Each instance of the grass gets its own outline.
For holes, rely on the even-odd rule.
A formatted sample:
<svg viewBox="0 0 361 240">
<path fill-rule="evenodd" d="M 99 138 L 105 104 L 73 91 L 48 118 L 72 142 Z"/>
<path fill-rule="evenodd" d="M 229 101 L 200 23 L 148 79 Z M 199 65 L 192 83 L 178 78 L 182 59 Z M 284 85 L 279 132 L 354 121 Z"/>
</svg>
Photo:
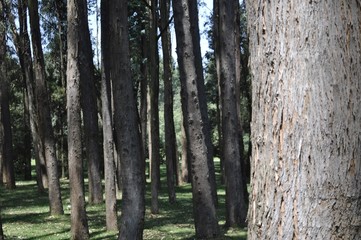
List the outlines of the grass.
<svg viewBox="0 0 361 240">
<path fill-rule="evenodd" d="M 1 208 L 2 212 L 3 228 L 6 239 L 39 239 L 61 240 L 70 238 L 70 221 L 69 196 L 69 181 L 62 179 L 61 184 L 62 194 L 65 214 L 61 216 L 49 216 L 48 198 L 47 193 L 38 193 L 35 181 L 18 181 L 16 189 L 11 191 L 0 187 L 1 194 L 0 199 Z M 195 239 L 195 232 L 192 214 L 192 197 L 190 184 L 177 187 L 177 202 L 174 204 L 169 204 L 166 189 L 166 180 L 162 179 L 162 188 L 159 195 L 159 199 L 160 213 L 156 215 L 151 214 L 150 209 L 150 186 L 147 182 L 146 205 L 144 239 Z M 105 204 L 98 205 L 88 205 L 87 210 L 89 227 L 91 239 L 116 239 L 118 232 L 107 232 L 105 228 Z M 218 190 L 219 204 L 217 212 L 223 235 L 222 239 L 246 239 L 246 230 L 242 229 L 233 229 L 227 230 L 223 228 L 225 216 L 225 195 L 224 186 L 220 186 Z M 162 172 L 166 171 L 162 165 Z M 120 199 L 118 205 L 120 208 Z"/>
</svg>

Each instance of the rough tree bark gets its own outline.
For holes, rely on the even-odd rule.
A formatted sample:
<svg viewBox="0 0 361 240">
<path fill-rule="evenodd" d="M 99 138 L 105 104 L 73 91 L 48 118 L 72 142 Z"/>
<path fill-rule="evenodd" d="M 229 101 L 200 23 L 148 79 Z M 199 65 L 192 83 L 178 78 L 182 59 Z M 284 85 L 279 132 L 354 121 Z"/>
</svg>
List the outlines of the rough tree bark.
<svg viewBox="0 0 361 240">
<path fill-rule="evenodd" d="M 63 214 L 63 208 L 61 196 L 58 169 L 58 162 L 56 158 L 55 144 L 51 119 L 49 101 L 50 103 L 50 96 L 49 96 L 46 82 L 45 65 L 41 41 L 41 37 L 38 10 L 38 0 L 29 0 L 29 15 L 31 31 L 31 35 L 33 54 L 33 64 L 35 76 L 35 87 L 39 124 L 39 132 L 41 144 L 43 145 L 43 155 L 45 156 L 47 176 L 48 176 L 48 186 L 50 213 L 52 215 Z"/>
<path fill-rule="evenodd" d="M 260 1 L 248 1 L 248 24 L 250 36 L 250 64 L 253 77 L 252 88 L 253 103 L 252 124 L 252 191 L 248 218 L 249 226 L 248 239 L 360 239 L 361 234 L 361 82 L 361 8 L 360 1 L 355 0 L 345 1 L 269 1 Z"/>
<path fill-rule="evenodd" d="M 182 105 L 187 141 L 192 172 L 193 206 L 196 234 L 198 238 L 211 238 L 220 235 L 216 214 L 215 203 L 216 205 L 215 180 L 213 162 L 213 156 L 210 135 L 210 131 L 207 113 L 204 82 L 199 41 L 198 12 L 196 0 L 173 0 L 173 6 L 176 34 L 178 59 L 182 92 Z"/>
<path fill-rule="evenodd" d="M 127 5 L 128 1 L 122 0 L 121 1 L 111 2 L 108 15 L 110 21 L 109 28 L 109 45 L 112 51 L 109 57 L 110 69 L 114 101 L 114 120 L 118 153 L 120 156 L 123 181 L 122 215 L 120 222 L 120 229 L 118 239 L 142 239 L 144 225 L 145 203 L 145 163 L 142 155 L 141 136 L 140 136 L 136 102 L 130 70 L 130 60 L 128 32 L 128 18 Z"/>
<path fill-rule="evenodd" d="M 159 68 L 158 45 L 157 33 L 158 25 L 158 0 L 150 0 L 149 3 L 151 7 L 149 10 L 149 59 L 149 70 L 150 74 L 149 91 L 149 101 L 148 105 L 149 109 L 149 154 L 151 182 L 151 211 L 154 215 L 159 212 L 158 194 L 160 187 L 160 151 L 159 153 L 160 146 L 159 123 Z"/>
<path fill-rule="evenodd" d="M 101 178 L 100 171 L 100 164 L 101 158 L 99 142 L 98 113 L 97 100 L 96 96 L 94 72 L 93 56 L 88 23 L 88 5 L 86 0 L 83 0 L 79 9 L 80 32 L 79 30 L 81 44 L 79 49 L 81 56 L 79 59 L 80 67 L 81 106 L 83 115 L 84 131 L 84 137 L 85 143 L 88 172 L 88 181 L 89 196 L 88 200 L 90 204 L 98 204 L 102 203 L 103 199 Z"/>
<path fill-rule="evenodd" d="M 15 176 L 13 158 L 12 135 L 9 101 L 9 82 L 7 78 L 5 62 L 6 52 L 6 39 L 7 25 L 4 8 L 6 8 L 1 1 L 0 30 L 0 77 L 1 75 L 0 84 L 0 121 L 1 135 L 0 133 L 1 143 L 0 148 L 2 148 L 0 158 L 1 169 L 0 173 L 0 177 L 7 188 L 11 189 L 15 189 Z"/>
<path fill-rule="evenodd" d="M 80 41 L 81 37 L 80 34 L 81 28 L 80 24 L 84 23 L 84 21 L 80 21 L 79 16 L 82 16 L 79 12 L 83 6 L 83 0 L 68 0 L 67 20 L 68 24 L 67 41 L 68 45 L 67 66 L 67 111 L 68 133 L 68 151 L 70 190 L 71 214 L 71 239 L 89 239 L 89 232 L 85 206 L 83 169 L 82 148 L 81 124 L 80 81 L 81 66 L 79 62 L 81 57 L 79 49 L 83 43 Z"/>
<path fill-rule="evenodd" d="M 237 24 L 237 17 L 239 9 L 239 0 L 219 0 L 219 42 L 220 77 L 219 81 L 220 85 L 222 126 L 222 135 L 223 137 L 222 144 L 225 172 L 226 198 L 226 226 L 230 227 L 239 226 L 245 226 L 247 211 L 243 189 L 243 174 L 242 170 L 243 152 L 242 142 L 238 139 L 243 136 L 240 134 L 239 107 L 239 89 L 237 69 L 237 50 L 239 47 L 238 34 L 239 24 Z"/>
<path fill-rule="evenodd" d="M 30 41 L 29 37 L 27 24 L 28 24 L 27 12 L 28 6 L 28 1 L 22 0 L 18 0 L 19 27 L 19 31 L 18 33 L 13 14 L 9 11 L 6 12 L 14 42 L 24 78 L 26 89 L 25 88 L 26 93 L 25 97 L 29 114 L 29 121 L 33 145 L 36 164 L 37 181 L 38 191 L 42 193 L 47 185 L 47 175 L 45 165 L 45 157 L 43 154 L 39 131 L 39 124 L 37 107 L 35 95 L 33 65 L 31 55 Z M 12 9 L 12 5 L 8 5 L 8 10 Z"/>
<path fill-rule="evenodd" d="M 107 0 L 103 0 L 101 3 L 101 9 L 102 41 L 101 45 L 102 51 L 102 70 L 101 89 L 102 109 L 103 131 L 104 172 L 105 178 L 105 193 L 106 215 L 106 222 L 107 230 L 118 230 L 117 219 L 116 190 L 116 170 L 114 154 L 114 147 L 113 126 L 111 104 L 111 89 L 108 57 L 111 52 L 109 47 L 108 30 L 109 21 L 108 14 L 108 10 L 111 6 Z"/>
<path fill-rule="evenodd" d="M 160 4 L 162 38 L 163 62 L 163 67 L 164 71 L 163 75 L 164 83 L 164 119 L 165 144 L 167 176 L 167 182 L 169 201 L 170 203 L 174 203 L 176 199 L 175 187 L 177 176 L 176 172 L 177 172 L 176 144 L 176 140 L 174 123 L 173 110 L 173 95 L 172 82 L 171 59 L 171 47 L 169 26 L 168 26 L 170 6 L 170 0 L 161 0 Z"/>
</svg>

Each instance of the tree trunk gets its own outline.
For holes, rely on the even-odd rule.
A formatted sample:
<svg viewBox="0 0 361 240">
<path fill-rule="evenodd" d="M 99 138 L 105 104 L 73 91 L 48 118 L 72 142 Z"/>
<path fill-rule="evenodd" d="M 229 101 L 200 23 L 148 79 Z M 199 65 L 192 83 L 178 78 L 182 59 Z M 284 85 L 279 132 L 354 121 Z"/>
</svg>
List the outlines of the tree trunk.
<svg viewBox="0 0 361 240">
<path fill-rule="evenodd" d="M 48 180 L 50 213 L 52 215 L 63 214 L 63 207 L 61 198 L 60 185 L 58 171 L 58 166 L 56 157 L 54 136 L 51 121 L 50 108 L 49 106 L 50 98 L 48 93 L 46 81 L 45 66 L 41 42 L 41 37 L 38 12 L 38 0 L 29 0 L 29 13 L 31 32 L 34 60 L 34 67 L 36 90 L 36 95 L 38 108 L 39 124 L 39 131 L 45 157 Z"/>
<path fill-rule="evenodd" d="M 220 62 L 220 80 L 222 119 L 223 152 L 225 172 L 226 196 L 226 227 L 245 226 L 247 210 L 243 188 L 242 156 L 243 150 L 240 139 L 240 132 L 239 109 L 239 95 L 237 69 L 237 49 L 239 48 L 238 33 L 239 24 L 237 24 L 237 16 L 239 8 L 239 4 L 238 0 L 220 0 L 219 5 L 219 38 L 220 42 L 219 46 Z"/>
<path fill-rule="evenodd" d="M 164 118 L 165 126 L 164 124 L 165 140 L 165 146 L 167 169 L 167 183 L 169 199 L 169 203 L 174 203 L 176 199 L 175 188 L 176 178 L 175 165 L 177 164 L 176 151 L 176 140 L 174 123 L 173 110 L 173 95 L 172 82 L 171 59 L 170 61 L 171 56 L 170 35 L 168 23 L 169 19 L 170 1 L 168 0 L 161 0 L 161 24 L 162 36 L 163 64 L 164 72 L 163 76 L 164 80 Z"/>
<path fill-rule="evenodd" d="M 108 5 L 108 1 L 103 0 L 101 3 L 102 47 L 102 70 L 101 89 L 102 109 L 103 131 L 103 140 L 104 162 L 105 187 L 106 221 L 107 230 L 118 230 L 117 219 L 116 190 L 116 170 L 114 154 L 114 147 L 113 126 L 111 106 L 111 89 L 108 57 L 110 53 L 108 34 L 109 30 L 108 28 L 109 22 L 108 14 L 110 5 Z"/>
<path fill-rule="evenodd" d="M 4 240 L 5 239 L 4 236 L 2 224 L 1 209 L 0 207 L 0 240 Z"/>
<path fill-rule="evenodd" d="M 253 102 L 252 123 L 252 192 L 248 220 L 249 224 L 248 239 L 359 239 L 361 235 L 361 113 L 361 91 L 360 87 L 361 71 L 361 6 L 359 1 L 283 1 L 273 2 L 262 0 L 256 2 L 248 0 L 248 9 L 250 41 L 250 64 L 253 78 L 252 89 Z"/>
<path fill-rule="evenodd" d="M 184 126 L 185 124 L 183 119 L 182 117 L 181 136 L 182 153 L 181 156 L 181 182 L 184 183 L 190 183 L 191 181 L 191 167 L 189 161 L 188 154 L 187 139 Z"/>
<path fill-rule="evenodd" d="M 150 170 L 151 178 L 151 211 L 154 215 L 159 212 L 158 199 L 158 192 L 160 188 L 160 157 L 159 120 L 159 74 L 158 44 L 157 35 L 157 27 L 158 15 L 157 11 L 158 5 L 158 0 L 149 0 L 151 7 L 149 14 L 150 19 L 149 30 L 149 60 L 150 58 L 149 67 L 150 74 L 149 93 L 149 151 L 151 171 Z"/>
<path fill-rule="evenodd" d="M 24 151 L 24 160 L 23 158 L 24 164 L 24 181 L 28 181 L 32 180 L 32 175 L 31 171 L 32 171 L 31 167 L 32 151 L 32 143 L 30 127 L 30 120 L 29 105 L 26 88 L 26 77 L 24 73 L 23 74 L 24 89 L 23 92 L 23 102 L 24 110 L 23 114 L 24 118 L 23 117 L 25 129 L 25 133 L 23 137 Z"/>
<path fill-rule="evenodd" d="M 141 153 L 141 140 L 138 120 L 136 103 L 130 71 L 130 59 L 129 50 L 127 1 L 124 0 L 113 2 L 108 1 L 110 7 L 108 15 L 110 23 L 108 27 L 109 46 L 112 51 L 109 56 L 110 73 L 113 89 L 114 103 L 114 120 L 118 153 L 120 156 L 123 181 L 122 215 L 120 222 L 120 230 L 118 239 L 142 239 L 144 223 L 145 205 L 145 163 Z"/>
<path fill-rule="evenodd" d="M 80 12 L 80 8 L 84 7 L 82 0 L 68 0 L 68 8 L 67 15 L 68 28 L 67 39 L 68 47 L 67 70 L 67 111 L 68 133 L 68 153 L 70 189 L 71 215 L 71 239 L 89 239 L 89 234 L 88 225 L 85 207 L 84 184 L 83 172 L 82 149 L 81 124 L 80 88 L 80 72 L 81 74 L 79 59 L 81 57 L 79 49 L 81 44 L 84 44 L 79 40 L 81 39 L 80 32 L 82 28 L 80 25 L 85 23 L 85 21 L 80 21 L 79 17 L 83 16 Z"/>
<path fill-rule="evenodd" d="M 93 57 L 88 24 L 87 1 L 83 0 L 79 9 L 80 31 L 80 40 L 82 43 L 79 50 L 82 57 L 80 59 L 80 72 L 81 102 L 83 115 L 84 129 L 84 136 L 86 152 L 86 157 L 88 165 L 89 197 L 89 204 L 97 204 L 102 203 L 103 199 L 101 178 L 100 171 L 100 159 L 101 157 L 99 143 L 99 137 L 97 101 L 96 97 L 94 71 Z"/>
<path fill-rule="evenodd" d="M 216 202 L 215 196 L 215 183 L 212 148 L 211 144 L 209 123 L 208 121 L 204 82 L 199 41 L 198 13 L 197 6 L 197 1 L 182 0 L 182 1 L 173 0 L 173 7 L 175 23 L 178 59 L 182 89 L 182 104 L 185 127 L 188 144 L 189 154 L 192 170 L 193 208 L 196 232 L 197 238 L 211 238 L 220 235 L 215 206 Z"/>
<path fill-rule="evenodd" d="M 2 166 L 1 177 L 7 188 L 11 189 L 15 189 L 15 178 L 13 158 L 12 135 L 11 122 L 10 118 L 9 95 L 9 83 L 7 79 L 6 68 L 5 64 L 6 50 L 6 22 L 5 13 L 4 9 L 5 7 L 1 2 L 0 29 L 0 77 L 1 75 L 0 84 L 0 129 L 1 127 L 0 133 L 1 143 L 0 148 L 2 148 L 0 159 L 0 163 Z"/>
<path fill-rule="evenodd" d="M 10 24 L 11 29 L 20 63 L 26 86 L 26 99 L 29 115 L 29 121 L 35 155 L 38 191 L 43 192 L 45 187 L 47 187 L 47 175 L 45 165 L 45 157 L 43 154 L 42 146 L 38 129 L 39 129 L 39 124 L 38 113 L 35 95 L 34 77 L 33 68 L 33 64 L 31 56 L 30 39 L 29 39 L 27 23 L 28 24 L 27 12 L 28 6 L 28 1 L 18 0 L 19 26 L 19 33 L 17 32 L 16 27 L 15 21 L 13 15 L 8 12 L 7 14 Z"/>
<path fill-rule="evenodd" d="M 221 91 L 220 87 L 221 85 L 220 81 L 221 77 L 220 48 L 221 41 L 220 36 L 220 13 L 219 0 L 213 0 L 213 34 L 214 54 L 215 62 L 217 78 L 217 91 L 216 102 L 217 110 L 216 108 L 217 114 L 217 125 L 218 141 L 219 149 L 220 167 L 221 183 L 224 184 L 225 180 L 224 162 L 223 149 L 222 123 L 221 113 L 222 107 L 220 102 L 221 96 Z"/>
</svg>

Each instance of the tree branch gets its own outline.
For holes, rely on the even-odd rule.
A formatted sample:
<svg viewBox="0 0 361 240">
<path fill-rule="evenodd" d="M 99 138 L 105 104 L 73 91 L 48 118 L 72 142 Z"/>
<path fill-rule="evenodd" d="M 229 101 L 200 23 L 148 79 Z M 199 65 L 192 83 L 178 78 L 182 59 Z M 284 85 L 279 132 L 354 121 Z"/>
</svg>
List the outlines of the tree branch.
<svg viewBox="0 0 361 240">
<path fill-rule="evenodd" d="M 167 29 L 173 20 L 174 19 L 174 15 L 172 15 L 172 16 L 168 21 L 166 25 L 163 29 L 161 29 L 160 33 L 157 37 L 157 40 L 159 40 L 159 39 Z"/>
</svg>

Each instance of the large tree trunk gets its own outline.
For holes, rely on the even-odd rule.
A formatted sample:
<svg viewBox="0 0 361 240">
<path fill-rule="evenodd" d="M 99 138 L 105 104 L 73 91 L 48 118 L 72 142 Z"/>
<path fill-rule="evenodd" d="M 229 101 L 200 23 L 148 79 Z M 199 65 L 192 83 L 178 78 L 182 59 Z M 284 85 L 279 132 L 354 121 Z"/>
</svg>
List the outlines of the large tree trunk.
<svg viewBox="0 0 361 240">
<path fill-rule="evenodd" d="M 160 148 L 159 125 L 159 67 L 158 46 L 157 31 L 158 13 L 157 15 L 158 1 L 156 0 L 151 0 L 149 1 L 151 8 L 149 14 L 150 19 L 149 28 L 149 69 L 150 73 L 149 92 L 149 147 L 151 183 L 151 211 L 154 215 L 159 212 L 158 199 L 158 192 L 160 188 Z"/>
<path fill-rule="evenodd" d="M 39 124 L 39 131 L 45 157 L 48 178 L 50 215 L 63 214 L 63 208 L 60 189 L 60 185 L 58 173 L 58 166 L 56 156 L 54 138 L 49 105 L 50 99 L 47 88 L 46 79 L 44 58 L 42 49 L 40 28 L 39 24 L 38 5 L 38 0 L 29 0 L 29 12 L 31 31 L 33 55 L 34 55 L 34 67 L 36 90 L 36 95 L 38 108 Z"/>
<path fill-rule="evenodd" d="M 173 0 L 173 5 L 177 45 L 178 60 L 180 72 L 180 77 L 182 89 L 182 104 L 185 127 L 188 144 L 189 154 L 192 170 L 193 208 L 196 232 L 197 238 L 211 238 L 220 235 L 216 214 L 215 203 L 216 205 L 215 180 L 213 162 L 213 156 L 210 135 L 210 131 L 207 113 L 204 82 L 199 41 L 198 13 L 197 6 L 197 1 L 179 0 Z"/>
<path fill-rule="evenodd" d="M 171 56 L 170 33 L 168 24 L 169 18 L 170 0 L 161 0 L 160 4 L 161 12 L 162 47 L 163 53 L 163 66 L 164 72 L 163 76 L 164 80 L 164 118 L 165 126 L 164 124 L 165 140 L 166 163 L 167 165 L 167 183 L 169 199 L 169 203 L 174 203 L 176 199 L 175 190 L 175 186 L 177 177 L 176 170 L 177 161 L 176 154 L 176 140 L 174 123 L 173 110 L 173 98 L 172 81 L 171 60 Z"/>
<path fill-rule="evenodd" d="M 89 197 L 89 204 L 97 204 L 102 203 L 103 199 L 101 178 L 100 171 L 100 164 L 101 158 L 99 142 L 98 114 L 97 101 L 95 87 L 94 69 L 92 49 L 88 24 L 87 0 L 83 0 L 79 9 L 79 18 L 81 27 L 80 32 L 80 40 L 82 43 L 79 50 L 82 56 L 80 59 L 80 75 L 81 99 L 84 127 L 84 136 L 86 151 L 86 157 L 88 165 Z"/>
<path fill-rule="evenodd" d="M 84 6 L 82 0 L 68 0 L 68 10 L 67 15 L 68 28 L 67 39 L 68 47 L 67 70 L 67 111 L 68 133 L 68 153 L 69 169 L 70 191 L 71 213 L 71 239 L 89 239 L 89 235 L 88 224 L 85 207 L 84 185 L 82 151 L 81 122 L 80 86 L 80 71 L 80 63 L 79 63 L 81 44 L 84 44 L 79 40 L 81 39 L 80 32 L 82 28 L 80 25 L 85 23 L 84 21 L 80 21 L 79 17 L 83 15 L 78 12 Z"/>
<path fill-rule="evenodd" d="M 220 0 L 219 9 L 220 22 L 219 26 L 219 38 L 220 42 L 219 46 L 220 62 L 220 81 L 222 118 L 223 152 L 225 172 L 226 196 L 226 225 L 230 227 L 239 226 L 245 226 L 247 210 L 243 188 L 242 156 L 243 152 L 242 142 L 239 140 L 240 136 L 239 111 L 239 95 L 237 70 L 237 50 L 239 47 L 239 41 L 236 41 L 239 37 L 237 29 L 240 25 L 236 22 L 239 8 L 239 4 L 238 0 Z"/>
<path fill-rule="evenodd" d="M 109 38 L 109 46 L 112 51 L 109 56 L 110 74 L 112 83 L 114 100 L 114 120 L 118 153 L 120 156 L 123 181 L 122 214 L 120 222 L 120 230 L 118 239 L 142 239 L 144 223 L 145 205 L 145 163 L 141 151 L 142 151 L 136 103 L 130 71 L 130 61 L 127 16 L 127 1 L 123 0 L 114 2 L 109 1 L 108 4 L 111 3 L 108 15 L 110 21 L 108 34 Z"/>
<path fill-rule="evenodd" d="M 102 109 L 103 131 L 104 172 L 105 178 L 105 193 L 106 215 L 106 224 L 107 230 L 118 230 L 117 219 L 116 190 L 116 170 L 114 154 L 114 147 L 113 126 L 111 104 L 111 89 L 109 69 L 109 61 L 110 48 L 108 36 L 108 31 L 109 21 L 108 14 L 110 5 L 108 1 L 103 0 L 101 3 L 101 8 L 102 42 L 101 46 L 102 50 L 102 70 L 101 89 Z"/>
<path fill-rule="evenodd" d="M 248 219 L 249 225 L 248 238 L 253 239 L 360 239 L 361 235 L 361 95 L 361 75 L 361 6 L 359 1 L 290 1 L 282 0 L 277 2 L 263 1 L 248 1 L 251 67 L 253 77 L 252 90 L 253 101 L 252 124 L 252 192 Z"/>
</svg>

